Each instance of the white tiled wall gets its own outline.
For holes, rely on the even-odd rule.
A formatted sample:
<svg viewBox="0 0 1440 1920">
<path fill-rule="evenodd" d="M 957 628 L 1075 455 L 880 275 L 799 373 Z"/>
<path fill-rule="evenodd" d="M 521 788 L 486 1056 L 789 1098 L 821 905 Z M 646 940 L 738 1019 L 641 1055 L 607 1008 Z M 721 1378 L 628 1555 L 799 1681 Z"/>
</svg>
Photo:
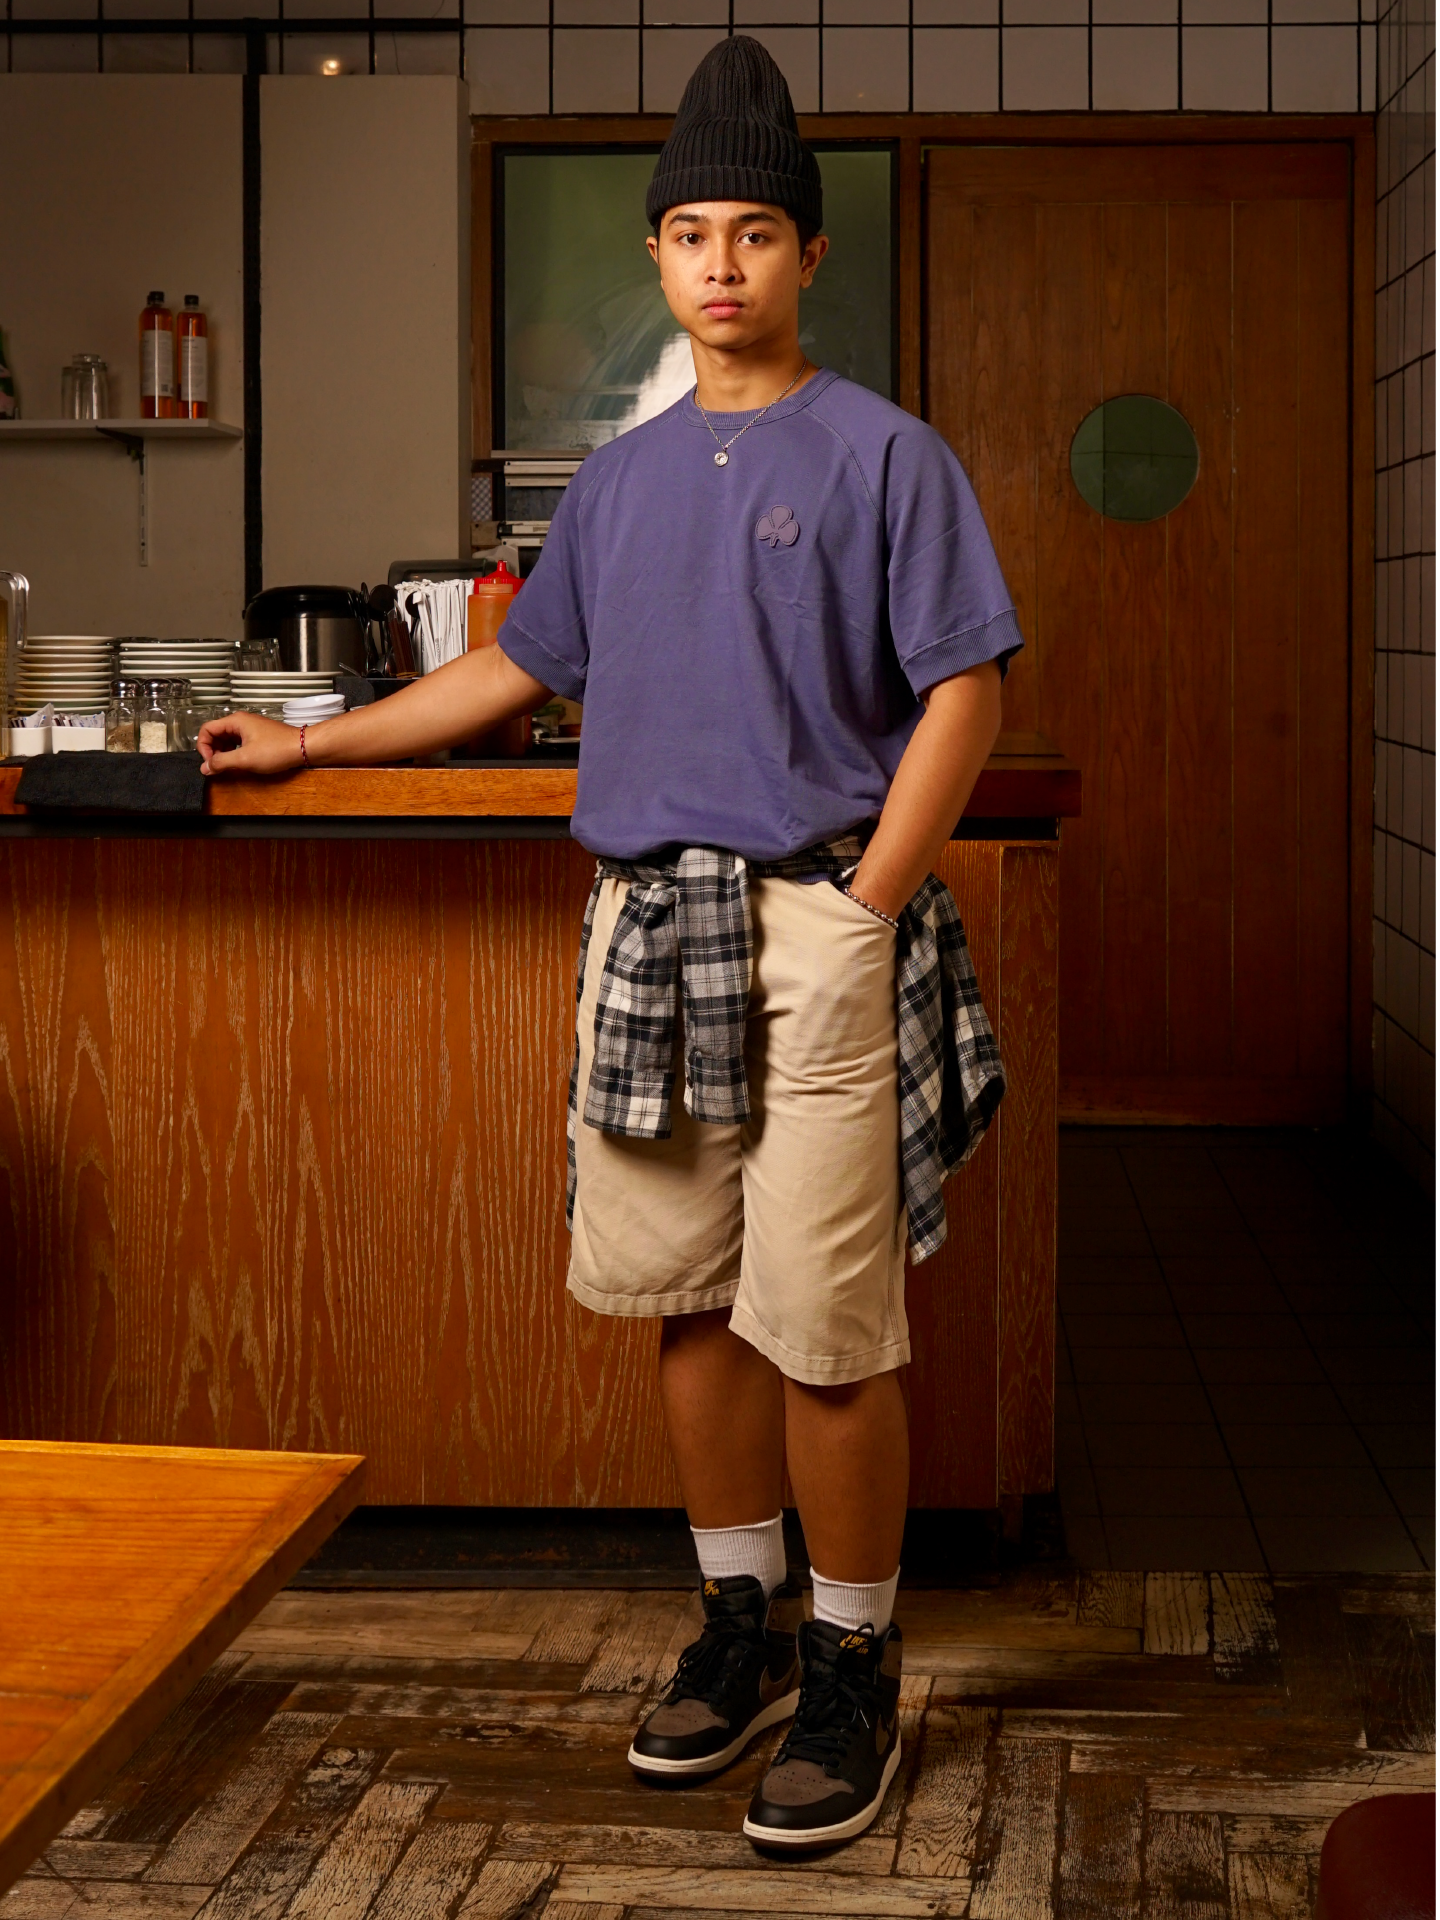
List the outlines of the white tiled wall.
<svg viewBox="0 0 1440 1920">
<path fill-rule="evenodd" d="M 1377 251 L 1376 737 L 1374 979 L 1375 1133 L 1397 1156 L 1430 1184 L 1434 1176 L 1435 842 L 1435 280 L 1434 23 L 1430 0 L 1393 0 L 1378 22 L 1379 69 Z"/>
<path fill-rule="evenodd" d="M 1124 110 L 1369 111 L 1374 105 L 1374 0 L 464 0 L 466 60 L 475 112 L 513 114 L 573 111 L 670 111 L 701 50 L 732 27 L 766 42 L 787 76 L 801 112 Z"/>
<path fill-rule="evenodd" d="M 273 22 L 269 71 L 317 72 L 330 60 L 345 74 L 464 72 L 470 80 L 473 110 L 483 115 L 671 111 L 702 52 L 726 32 L 743 29 L 764 42 L 785 72 L 800 112 L 1059 110 L 1368 111 L 1375 106 L 1374 0 L 369 0 L 103 0 L 107 31 L 97 33 L 98 0 L 0 0 L 0 63 L 18 71 L 242 71 L 245 55 L 241 16 Z M 41 35 L 3 35 L 5 15 L 65 26 Z M 177 23 L 177 32 L 107 30 L 117 18 Z M 369 20 L 412 16 L 428 24 L 415 32 L 372 30 Z M 237 33 L 190 33 L 190 21 L 234 24 Z M 313 23 L 331 19 L 335 30 L 316 34 Z M 307 30 L 286 31 L 287 13 Z"/>
</svg>

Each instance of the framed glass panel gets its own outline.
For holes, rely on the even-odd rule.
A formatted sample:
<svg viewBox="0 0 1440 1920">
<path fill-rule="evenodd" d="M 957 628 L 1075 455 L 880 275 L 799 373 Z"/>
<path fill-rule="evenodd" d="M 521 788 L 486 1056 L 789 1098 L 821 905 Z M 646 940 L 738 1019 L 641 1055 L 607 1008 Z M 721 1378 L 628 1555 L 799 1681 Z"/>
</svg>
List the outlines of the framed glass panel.
<svg viewBox="0 0 1440 1920">
<path fill-rule="evenodd" d="M 588 451 L 665 410 L 694 384 L 689 342 L 668 311 L 644 243 L 649 231 L 643 202 L 658 148 L 618 151 L 528 150 L 499 153 L 499 204 L 495 442 L 508 451 Z M 828 252 L 801 303 L 801 342 L 810 358 L 891 398 L 894 392 L 895 284 L 893 236 L 893 155 L 890 147 L 815 147 L 824 182 Z"/>
</svg>

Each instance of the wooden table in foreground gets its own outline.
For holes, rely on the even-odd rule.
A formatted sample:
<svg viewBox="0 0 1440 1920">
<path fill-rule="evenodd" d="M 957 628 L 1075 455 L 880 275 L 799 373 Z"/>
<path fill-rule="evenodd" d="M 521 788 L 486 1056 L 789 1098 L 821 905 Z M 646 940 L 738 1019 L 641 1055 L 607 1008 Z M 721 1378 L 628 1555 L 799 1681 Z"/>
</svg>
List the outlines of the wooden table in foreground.
<svg viewBox="0 0 1440 1920">
<path fill-rule="evenodd" d="M 17 1878 L 104 1778 L 123 1762 L 351 1509 L 362 1489 L 364 1462 L 360 1457 L 13 1441 L 0 1441 L 0 1892 Z"/>
<path fill-rule="evenodd" d="M 12 797 L 18 770 L 0 769 L 0 1192 L 0 1433 L 178 1444 L 345 1448 L 367 1455 L 370 1501 L 486 1507 L 662 1508 L 680 1504 L 653 1386 L 658 1321 L 594 1316 L 566 1294 L 565 1127 L 577 939 L 595 861 L 568 836 L 575 771 L 521 762 L 506 766 L 316 770 L 283 781 L 216 781 L 204 816 L 177 822 L 19 817 Z M 1010 1083 L 997 1123 L 947 1190 L 950 1242 L 909 1277 L 912 1506 L 1001 1511 L 1013 1530 L 1026 1497 L 1053 1486 L 1059 821 L 1080 811 L 1079 773 L 1041 739 L 1003 735 L 938 866 L 957 898 Z"/>
</svg>

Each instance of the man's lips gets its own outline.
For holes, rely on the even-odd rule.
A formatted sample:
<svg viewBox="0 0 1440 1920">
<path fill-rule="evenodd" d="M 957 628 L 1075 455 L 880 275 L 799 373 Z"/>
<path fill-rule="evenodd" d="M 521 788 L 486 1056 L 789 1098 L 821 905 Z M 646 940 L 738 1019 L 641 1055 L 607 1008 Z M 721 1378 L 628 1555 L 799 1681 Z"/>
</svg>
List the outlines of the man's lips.
<svg viewBox="0 0 1440 1920">
<path fill-rule="evenodd" d="M 741 310 L 741 304 L 736 301 L 716 301 L 707 303 L 701 311 L 712 317 L 719 319 L 732 317 Z"/>
</svg>

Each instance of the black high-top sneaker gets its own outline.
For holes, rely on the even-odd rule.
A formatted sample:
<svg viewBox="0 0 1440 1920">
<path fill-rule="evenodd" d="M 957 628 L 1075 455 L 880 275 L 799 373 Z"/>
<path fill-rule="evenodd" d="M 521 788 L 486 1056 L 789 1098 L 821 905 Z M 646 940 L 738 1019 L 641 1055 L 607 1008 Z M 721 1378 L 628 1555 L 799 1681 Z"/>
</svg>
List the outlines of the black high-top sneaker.
<svg viewBox="0 0 1440 1920">
<path fill-rule="evenodd" d="M 742 1831 L 763 1847 L 804 1849 L 837 1843 L 860 1835 L 877 1816 L 900 1757 L 899 1698 L 902 1663 L 902 1632 L 893 1623 L 879 1636 L 867 1627 L 855 1632 L 820 1620 L 800 1627 L 801 1693 L 794 1724 L 752 1799 Z"/>
<path fill-rule="evenodd" d="M 790 1580 L 774 1592 L 767 1610 L 761 1584 L 749 1575 L 702 1580 L 705 1622 L 700 1638 L 685 1649 L 665 1695 L 639 1728 L 628 1754 L 630 1765 L 643 1776 L 671 1780 L 709 1776 L 729 1765 L 757 1733 L 793 1715 L 799 1695 L 797 1632 L 804 1618 L 800 1588 Z"/>
</svg>

